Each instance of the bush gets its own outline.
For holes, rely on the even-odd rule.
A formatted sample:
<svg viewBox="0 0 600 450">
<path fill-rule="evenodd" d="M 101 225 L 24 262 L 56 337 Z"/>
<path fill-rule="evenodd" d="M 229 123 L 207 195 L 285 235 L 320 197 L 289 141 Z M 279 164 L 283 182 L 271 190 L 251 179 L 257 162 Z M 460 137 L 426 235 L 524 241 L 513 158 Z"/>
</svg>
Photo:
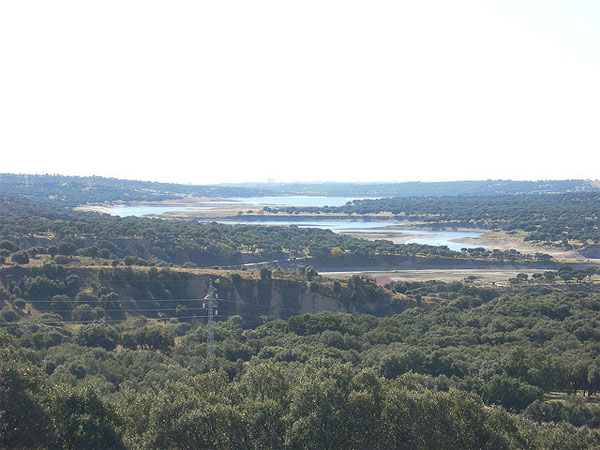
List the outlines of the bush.
<svg viewBox="0 0 600 450">
<path fill-rule="evenodd" d="M 89 386 L 75 390 L 62 386 L 54 391 L 49 402 L 51 415 L 56 419 L 56 426 L 59 448 L 91 448 L 120 449 L 124 448 L 121 436 L 118 431 L 119 420 L 116 414 L 108 405 L 104 403 L 100 395 Z"/>
<path fill-rule="evenodd" d="M 240 285 L 242 281 L 242 277 L 238 274 L 235 274 L 235 273 L 231 275 L 231 279 L 234 285 L 238 286 Z"/>
<path fill-rule="evenodd" d="M 81 291 L 76 295 L 75 300 L 76 303 L 81 304 L 87 303 L 88 304 L 98 304 L 99 299 L 98 298 L 94 293 L 94 292 L 88 289 Z"/>
<path fill-rule="evenodd" d="M 72 260 L 68 257 L 63 255 L 60 255 L 55 257 L 55 262 L 58 264 L 67 264 Z"/>
<path fill-rule="evenodd" d="M 333 288 L 334 292 L 336 295 L 340 293 L 341 291 L 341 284 L 338 280 L 334 280 L 333 284 Z"/>
<path fill-rule="evenodd" d="M 482 397 L 489 404 L 498 404 L 509 410 L 519 413 L 534 401 L 543 399 L 543 390 L 511 377 L 495 374 L 483 388 Z"/>
<path fill-rule="evenodd" d="M 116 347 L 119 340 L 119 336 L 115 328 L 109 325 L 97 323 L 92 323 L 94 324 L 83 325 L 78 329 L 74 336 L 75 342 L 81 345 L 89 347 L 101 347 L 108 351 L 112 350 Z"/>
<path fill-rule="evenodd" d="M 22 309 L 26 306 L 26 302 L 25 300 L 21 298 L 17 298 L 14 302 L 15 307 L 20 308 L 18 309 Z"/>
<path fill-rule="evenodd" d="M 93 321 L 97 320 L 105 315 L 103 308 L 93 308 L 88 304 L 84 304 L 76 307 L 72 310 L 71 315 L 73 320 L 78 321 Z"/>
<path fill-rule="evenodd" d="M 11 257 L 12 262 L 16 264 L 28 264 L 29 262 L 29 254 L 25 251 L 18 251 L 20 252 L 13 253 Z"/>
<path fill-rule="evenodd" d="M 18 249 L 18 247 L 13 243 L 7 240 L 4 240 L 0 241 L 0 249 L 2 249 L 6 250 L 11 253 L 13 253 L 17 251 Z"/>
<path fill-rule="evenodd" d="M 262 268 L 260 271 L 260 276 L 261 280 L 266 281 L 271 280 L 272 276 L 272 271 L 267 268 Z"/>
<path fill-rule="evenodd" d="M 76 246 L 73 244 L 69 242 L 61 242 L 58 247 L 58 253 L 65 256 L 69 256 L 73 254 L 76 250 Z"/>
<path fill-rule="evenodd" d="M 5 310 L 0 313 L 0 318 L 5 322 L 14 322 L 18 321 L 20 317 L 12 310 Z"/>
</svg>

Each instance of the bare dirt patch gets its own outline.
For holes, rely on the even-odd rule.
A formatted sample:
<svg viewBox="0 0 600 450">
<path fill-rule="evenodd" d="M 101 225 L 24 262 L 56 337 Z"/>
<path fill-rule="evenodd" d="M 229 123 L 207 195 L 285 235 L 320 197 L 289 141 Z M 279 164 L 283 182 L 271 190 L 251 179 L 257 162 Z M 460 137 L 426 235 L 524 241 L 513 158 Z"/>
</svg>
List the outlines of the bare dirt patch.
<svg viewBox="0 0 600 450">
<path fill-rule="evenodd" d="M 510 278 L 514 278 L 519 273 L 526 273 L 530 275 L 546 271 L 541 269 L 505 270 L 471 269 L 420 269 L 418 270 L 367 271 L 329 272 L 320 272 L 320 275 L 332 278 L 349 278 L 350 276 L 358 274 L 374 278 L 388 277 L 393 281 L 421 281 L 436 280 L 449 282 L 454 281 L 461 281 L 468 277 L 475 277 L 475 281 L 486 283 L 492 283 L 505 282 Z"/>
<path fill-rule="evenodd" d="M 525 254 L 545 253 L 551 255 L 556 261 L 565 262 L 593 262 L 593 260 L 589 260 L 575 250 L 568 250 L 534 244 L 524 241 L 525 233 L 508 234 L 504 232 L 499 232 L 489 231 L 479 237 L 458 239 L 454 242 L 486 246 L 503 250 L 508 250 L 513 249 Z"/>
<path fill-rule="evenodd" d="M 415 233 L 416 234 L 408 233 L 379 233 L 357 232 L 343 232 L 342 234 L 348 235 L 357 238 L 365 239 L 370 240 L 387 240 L 391 241 L 396 244 L 403 244 L 413 239 L 421 237 L 433 237 L 435 236 Z"/>
</svg>

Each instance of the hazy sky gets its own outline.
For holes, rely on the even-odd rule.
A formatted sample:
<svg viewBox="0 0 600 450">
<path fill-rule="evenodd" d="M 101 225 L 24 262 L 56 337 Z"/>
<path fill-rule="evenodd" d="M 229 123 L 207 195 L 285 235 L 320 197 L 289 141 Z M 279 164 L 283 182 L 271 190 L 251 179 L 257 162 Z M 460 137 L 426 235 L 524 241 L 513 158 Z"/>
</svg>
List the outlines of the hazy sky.
<svg viewBox="0 0 600 450">
<path fill-rule="evenodd" d="M 600 178 L 600 0 L 563 0 L 311 1 L 262 0 L 174 1 L 38 1 L 0 1 L 0 172 L 92 174 L 125 178 L 201 183 L 278 180 L 396 181 L 505 178 L 524 179 Z"/>
</svg>

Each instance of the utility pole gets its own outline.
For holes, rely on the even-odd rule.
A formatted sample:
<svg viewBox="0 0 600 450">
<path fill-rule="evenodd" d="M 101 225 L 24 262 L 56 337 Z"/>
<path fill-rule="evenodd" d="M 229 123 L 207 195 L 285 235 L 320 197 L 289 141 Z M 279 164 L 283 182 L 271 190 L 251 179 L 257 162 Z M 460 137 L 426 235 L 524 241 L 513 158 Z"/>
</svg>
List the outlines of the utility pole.
<svg viewBox="0 0 600 450">
<path fill-rule="evenodd" d="M 203 307 L 208 309 L 207 332 L 207 357 L 214 356 L 214 327 L 213 316 L 218 315 L 218 310 L 215 309 L 217 305 L 216 306 L 215 302 L 218 298 L 217 290 L 213 287 L 212 280 L 209 280 L 208 292 L 204 298 L 204 300 L 208 302 L 203 304 Z"/>
</svg>

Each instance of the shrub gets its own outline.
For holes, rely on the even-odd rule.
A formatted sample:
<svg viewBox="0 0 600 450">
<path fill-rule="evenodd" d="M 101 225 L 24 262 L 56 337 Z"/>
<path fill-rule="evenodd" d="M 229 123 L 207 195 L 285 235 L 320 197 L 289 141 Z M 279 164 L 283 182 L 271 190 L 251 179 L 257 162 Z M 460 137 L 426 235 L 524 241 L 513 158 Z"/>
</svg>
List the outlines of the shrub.
<svg viewBox="0 0 600 450">
<path fill-rule="evenodd" d="M 29 254 L 25 251 L 18 251 L 20 252 L 13 253 L 11 257 L 11 260 L 16 264 L 28 264 L 29 262 Z"/>
<path fill-rule="evenodd" d="M 271 280 L 272 276 L 272 271 L 267 268 L 262 268 L 260 271 L 260 276 L 261 280 L 266 281 Z"/>
<path fill-rule="evenodd" d="M 115 349 L 119 340 L 119 336 L 115 328 L 109 325 L 98 323 L 92 323 L 94 324 L 83 325 L 76 331 L 74 338 L 78 344 L 89 347 L 100 347 L 109 351 Z"/>
<path fill-rule="evenodd" d="M 4 240 L 0 241 L 0 249 L 4 249 L 12 253 L 16 252 L 18 249 L 18 247 L 13 243 L 7 240 Z"/>
<path fill-rule="evenodd" d="M 62 255 L 68 256 L 72 255 L 75 251 L 77 247 L 73 244 L 69 242 L 61 242 L 58 247 L 58 253 Z"/>
<path fill-rule="evenodd" d="M 15 307 L 20 308 L 18 309 L 23 309 L 26 305 L 26 304 L 25 300 L 21 298 L 17 298 L 14 302 Z"/>
</svg>

